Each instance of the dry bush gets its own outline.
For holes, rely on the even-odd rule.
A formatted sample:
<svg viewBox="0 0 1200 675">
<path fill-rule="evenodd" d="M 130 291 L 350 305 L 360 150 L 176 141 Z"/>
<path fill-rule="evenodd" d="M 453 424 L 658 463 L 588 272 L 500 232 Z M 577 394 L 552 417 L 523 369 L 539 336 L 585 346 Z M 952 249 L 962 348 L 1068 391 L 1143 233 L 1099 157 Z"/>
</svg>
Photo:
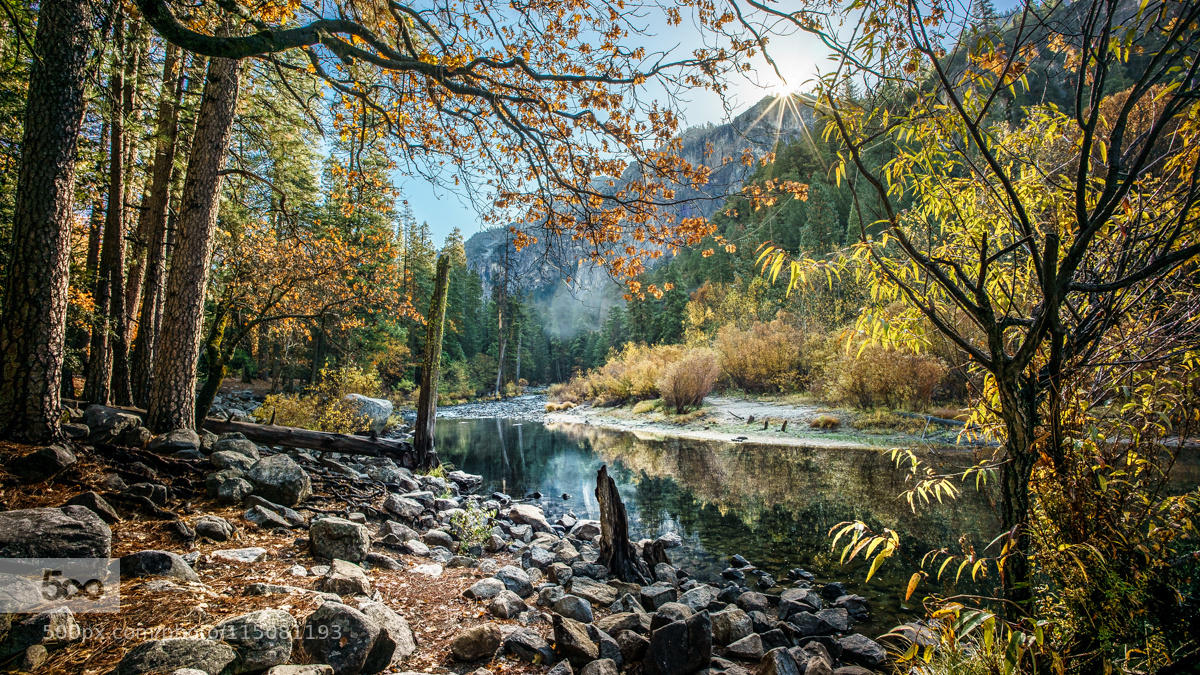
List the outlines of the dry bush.
<svg viewBox="0 0 1200 675">
<path fill-rule="evenodd" d="M 610 352 L 609 359 L 603 366 L 572 378 L 569 382 L 552 387 L 548 392 L 551 400 L 556 402 L 589 403 L 600 406 L 616 405 L 627 402 L 659 398 L 657 382 L 666 368 L 684 355 L 686 348 L 676 345 L 649 346 L 632 342 L 624 345 L 621 349 Z"/>
<path fill-rule="evenodd" d="M 753 392 L 772 392 L 795 391 L 803 387 L 807 370 L 804 360 L 804 333 L 797 327 L 777 318 L 769 323 L 755 322 L 743 330 L 732 324 L 720 327 L 715 342 L 721 368 L 734 384 L 743 390 Z"/>
<path fill-rule="evenodd" d="M 382 397 L 383 389 L 378 374 L 373 370 L 365 370 L 355 366 L 322 369 L 318 381 L 299 394 L 273 394 L 266 397 L 263 404 L 252 414 L 259 422 L 273 421 L 278 425 L 341 433 L 351 433 L 362 429 L 367 425 L 365 419 L 357 413 L 355 408 L 342 400 L 344 395 L 356 393 L 371 397 Z"/>
<path fill-rule="evenodd" d="M 645 414 L 654 411 L 658 406 L 659 400 L 645 400 L 637 403 L 633 406 L 632 411 L 633 414 Z"/>
<path fill-rule="evenodd" d="M 935 393 L 949 372 L 946 363 L 937 357 L 870 343 L 862 345 L 839 349 L 826 364 L 822 387 L 824 395 L 831 401 L 866 408 L 878 406 L 900 406 L 927 407 L 932 401 Z"/>
<path fill-rule="evenodd" d="M 716 354 L 710 349 L 694 349 L 688 351 L 684 356 L 666 368 L 658 380 L 657 387 L 662 396 L 664 404 L 673 407 L 677 414 L 683 414 L 687 409 L 699 406 L 707 394 L 711 392 L 719 373 Z"/>
<path fill-rule="evenodd" d="M 841 420 L 836 416 L 829 414 L 822 414 L 813 419 L 808 426 L 817 429 L 830 430 L 839 428 L 841 424 Z"/>
</svg>

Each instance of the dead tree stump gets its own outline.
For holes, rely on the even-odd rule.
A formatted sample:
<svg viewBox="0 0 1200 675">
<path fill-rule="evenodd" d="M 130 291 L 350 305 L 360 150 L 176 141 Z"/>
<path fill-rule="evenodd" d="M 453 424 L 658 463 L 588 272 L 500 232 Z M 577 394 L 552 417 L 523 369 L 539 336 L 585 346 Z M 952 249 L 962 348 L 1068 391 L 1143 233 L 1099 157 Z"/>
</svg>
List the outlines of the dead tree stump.
<svg viewBox="0 0 1200 675">
<path fill-rule="evenodd" d="M 651 582 L 651 575 L 644 561 L 639 558 L 628 536 L 628 521 L 625 507 L 621 500 L 614 481 L 608 474 L 606 464 L 598 470 L 595 494 L 599 505 L 601 529 L 600 555 L 597 562 L 607 568 L 613 576 L 625 582 L 645 584 Z"/>
</svg>

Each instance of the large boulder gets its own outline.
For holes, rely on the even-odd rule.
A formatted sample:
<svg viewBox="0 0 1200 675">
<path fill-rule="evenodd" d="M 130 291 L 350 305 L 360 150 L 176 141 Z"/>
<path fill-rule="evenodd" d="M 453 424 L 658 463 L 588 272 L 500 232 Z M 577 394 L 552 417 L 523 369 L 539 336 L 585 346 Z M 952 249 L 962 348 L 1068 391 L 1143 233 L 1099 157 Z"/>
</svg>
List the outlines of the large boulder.
<svg viewBox="0 0 1200 675">
<path fill-rule="evenodd" d="M 380 626 L 361 611 L 337 602 L 326 602 L 306 618 L 301 634 L 302 647 L 313 662 L 331 665 L 335 675 L 356 675 L 363 672 L 381 631 Z"/>
<path fill-rule="evenodd" d="M 141 419 L 135 415 L 117 409 L 99 405 L 91 405 L 84 412 L 84 423 L 89 429 L 89 441 L 95 444 L 104 443 L 109 443 L 141 426 Z"/>
<path fill-rule="evenodd" d="M 108 558 L 111 551 L 111 532 L 108 526 L 97 514 L 82 506 L 69 505 L 57 508 L 44 507 L 0 512 L 0 558 Z"/>
<path fill-rule="evenodd" d="M 362 567 L 344 560 L 334 559 L 330 564 L 328 572 L 319 582 L 320 590 L 341 596 L 350 595 L 368 595 L 371 591 L 370 581 Z"/>
<path fill-rule="evenodd" d="M 205 482 L 207 496 L 223 504 L 236 504 L 241 502 L 252 493 L 254 487 L 245 477 L 242 471 L 233 468 L 217 471 L 207 475 Z"/>
<path fill-rule="evenodd" d="M 306 471 L 289 456 L 281 454 L 260 459 L 248 470 L 247 477 L 255 487 L 255 492 L 267 499 L 286 506 L 294 506 L 312 494 L 311 480 Z"/>
<path fill-rule="evenodd" d="M 26 482 L 40 482 L 51 478 L 76 463 L 77 459 L 75 453 L 64 444 L 54 444 L 37 449 L 17 457 L 9 462 L 7 466 L 9 471 Z"/>
<path fill-rule="evenodd" d="M 529 597 L 533 592 L 533 588 L 529 575 L 523 570 L 517 567 L 511 565 L 500 568 L 494 576 L 502 582 L 508 590 L 523 598 Z"/>
<path fill-rule="evenodd" d="M 516 504 L 511 507 L 510 513 L 510 517 L 515 523 L 529 525 L 536 532 L 554 533 L 554 531 L 547 521 L 541 508 L 528 504 Z"/>
<path fill-rule="evenodd" d="M 554 649 L 557 655 L 570 661 L 571 665 L 581 667 L 599 658 L 600 654 L 599 646 L 590 636 L 586 625 L 574 620 L 555 614 L 552 617 L 554 640 Z"/>
<path fill-rule="evenodd" d="M 184 581 L 199 581 L 198 575 L 179 554 L 160 550 L 145 550 L 123 556 L 120 560 L 120 568 L 122 576 L 140 577 L 145 576 L 163 576 L 178 579 Z"/>
<path fill-rule="evenodd" d="M 150 451 L 163 454 L 171 454 L 182 451 L 198 451 L 201 446 L 201 440 L 196 431 L 189 429 L 178 429 L 153 437 L 147 447 Z"/>
<path fill-rule="evenodd" d="M 655 630 L 652 634 L 643 664 L 646 675 L 687 675 L 706 667 L 712 655 L 712 627 L 709 615 L 706 611 L 693 615 L 685 620 L 673 622 Z"/>
<path fill-rule="evenodd" d="M 364 666 L 364 672 L 371 673 L 389 670 L 411 655 L 416 651 L 415 639 L 408 623 L 402 616 L 382 603 L 373 601 L 360 603 L 359 609 L 380 627 L 380 633 Z"/>
<path fill-rule="evenodd" d="M 501 631 L 498 625 L 493 623 L 487 623 L 460 631 L 453 639 L 450 646 L 452 658 L 457 661 L 466 662 L 489 658 L 495 653 L 500 644 L 501 638 Z"/>
<path fill-rule="evenodd" d="M 838 639 L 838 643 L 842 648 L 841 657 L 843 661 L 873 669 L 882 667 L 886 658 L 886 651 L 880 644 L 861 634 L 855 633 Z"/>
<path fill-rule="evenodd" d="M 368 529 L 365 525 L 336 517 L 318 519 L 310 525 L 309 532 L 310 546 L 315 557 L 326 559 L 339 559 L 356 563 L 364 560 L 370 548 L 370 538 Z"/>
<path fill-rule="evenodd" d="M 294 639 L 297 635 L 297 623 L 292 615 L 281 609 L 264 609 L 228 619 L 217 624 L 210 632 L 211 639 L 221 640 L 232 646 L 237 654 L 237 659 L 230 669 L 231 674 L 256 672 L 291 661 Z"/>
<path fill-rule="evenodd" d="M 132 648 L 122 659 L 114 671 L 112 675 L 143 675 L 153 673 L 168 673 L 179 669 L 190 668 L 212 675 L 221 675 L 237 656 L 233 648 L 223 642 L 197 638 L 169 638 L 144 642 Z"/>
<path fill-rule="evenodd" d="M 377 433 L 383 432 L 389 419 L 393 413 L 393 406 L 391 402 L 385 399 L 373 398 L 360 394 L 346 394 L 341 400 L 352 413 L 364 419 L 366 428 Z"/>
</svg>

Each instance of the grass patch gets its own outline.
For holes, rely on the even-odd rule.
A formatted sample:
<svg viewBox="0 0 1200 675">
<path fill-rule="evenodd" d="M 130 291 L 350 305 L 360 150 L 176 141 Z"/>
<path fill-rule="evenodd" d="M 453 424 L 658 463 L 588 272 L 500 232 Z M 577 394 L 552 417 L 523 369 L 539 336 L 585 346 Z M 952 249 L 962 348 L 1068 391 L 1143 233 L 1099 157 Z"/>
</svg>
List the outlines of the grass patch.
<svg viewBox="0 0 1200 675">
<path fill-rule="evenodd" d="M 832 430 L 841 427 L 841 419 L 831 414 L 821 414 L 808 423 L 811 428 L 825 430 Z"/>
<path fill-rule="evenodd" d="M 646 414 L 658 410 L 662 402 L 661 399 L 648 400 L 640 401 L 633 405 L 632 410 L 632 414 Z"/>
</svg>

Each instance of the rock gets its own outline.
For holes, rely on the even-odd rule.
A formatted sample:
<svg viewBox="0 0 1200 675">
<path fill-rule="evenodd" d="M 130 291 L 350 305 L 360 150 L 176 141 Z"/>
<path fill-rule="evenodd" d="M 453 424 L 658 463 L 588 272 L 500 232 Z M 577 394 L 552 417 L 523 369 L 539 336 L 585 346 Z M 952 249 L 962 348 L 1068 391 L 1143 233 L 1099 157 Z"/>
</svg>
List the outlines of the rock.
<svg viewBox="0 0 1200 675">
<path fill-rule="evenodd" d="M 207 495 L 223 504 L 234 504 L 239 503 L 253 492 L 254 486 L 247 480 L 242 472 L 236 469 L 225 469 L 207 475 L 205 483 Z"/>
<path fill-rule="evenodd" d="M 9 461 L 7 465 L 8 470 L 25 482 L 39 482 L 44 481 L 56 475 L 76 463 L 77 458 L 74 452 L 64 444 L 55 444 L 40 448 L 19 456 Z"/>
<path fill-rule="evenodd" d="M 816 613 L 816 617 L 822 620 L 838 632 L 847 632 L 851 630 L 853 623 L 848 611 L 845 608 L 838 607 L 821 610 Z"/>
<path fill-rule="evenodd" d="M 310 546 L 314 557 L 325 559 L 338 559 L 354 562 L 363 561 L 370 547 L 370 538 L 367 526 L 341 518 L 327 517 L 313 522 L 309 529 Z"/>
<path fill-rule="evenodd" d="M 241 453 L 226 450 L 212 453 L 208 458 L 209 462 L 215 467 L 219 469 L 235 469 L 242 472 L 247 472 L 256 460 Z"/>
<path fill-rule="evenodd" d="M 442 530 L 434 529 L 426 532 L 422 539 L 424 543 L 431 547 L 441 546 L 450 549 L 454 547 L 454 541 L 450 534 Z"/>
<path fill-rule="evenodd" d="M 649 616 L 643 613 L 625 612 L 620 612 L 595 620 L 596 627 L 604 632 L 614 636 L 625 630 L 630 630 L 636 632 L 648 632 L 650 628 Z"/>
<path fill-rule="evenodd" d="M 291 508 L 280 504 L 275 503 L 258 495 L 250 495 L 246 501 L 250 504 L 260 506 L 274 513 L 282 518 L 293 527 L 303 526 L 307 524 L 307 520 L 303 515 Z"/>
<path fill-rule="evenodd" d="M 430 548 L 421 541 L 417 539 L 413 539 L 405 542 L 403 547 L 405 551 L 413 555 L 427 557 L 431 554 Z"/>
<path fill-rule="evenodd" d="M 259 459 L 247 472 L 247 478 L 254 484 L 256 493 L 274 502 L 287 506 L 294 506 L 312 494 L 311 481 L 306 471 L 289 456 L 281 454 Z"/>
<path fill-rule="evenodd" d="M 610 605 L 618 599 L 618 591 L 611 586 L 597 582 L 587 577 L 573 577 L 569 589 L 571 593 L 587 600 L 594 605 L 605 606 Z"/>
<path fill-rule="evenodd" d="M 170 454 L 182 451 L 198 451 L 202 445 L 199 435 L 191 429 L 178 429 L 153 437 L 147 445 L 148 450 L 161 454 Z"/>
<path fill-rule="evenodd" d="M 676 621 L 657 629 L 651 634 L 650 641 L 643 664 L 647 675 L 683 675 L 695 672 L 707 666 L 711 657 L 712 649 L 712 628 L 708 612 L 700 612 L 683 621 Z"/>
<path fill-rule="evenodd" d="M 637 663 L 642 661 L 649 646 L 649 639 L 631 630 L 622 630 L 616 633 L 615 638 L 624 663 L 629 664 Z"/>
<path fill-rule="evenodd" d="M 655 630 L 672 622 L 685 620 L 691 617 L 694 613 L 690 607 L 677 603 L 665 603 L 656 612 L 653 616 L 651 624 L 651 630 Z"/>
<path fill-rule="evenodd" d="M 121 575 L 134 577 L 147 576 L 163 576 L 191 582 L 199 581 L 199 577 L 195 572 L 182 558 L 179 554 L 160 550 L 145 550 L 121 557 L 120 562 Z"/>
<path fill-rule="evenodd" d="M 700 585 L 684 593 L 679 597 L 678 602 L 687 606 L 694 611 L 701 611 L 708 608 L 716 599 L 716 589 L 707 585 Z"/>
<path fill-rule="evenodd" d="M 503 583 L 506 588 L 522 598 L 529 597 L 533 592 L 532 584 L 527 573 L 519 568 L 510 565 L 502 567 L 496 572 L 495 577 Z"/>
<path fill-rule="evenodd" d="M 718 645 L 728 645 L 744 638 L 753 633 L 753 625 L 751 619 L 743 610 L 736 608 L 730 608 L 711 614 L 711 618 L 713 625 L 713 635 L 714 643 Z"/>
<path fill-rule="evenodd" d="M 483 477 L 479 475 L 471 474 L 462 471 L 456 470 L 448 473 L 446 477 L 457 485 L 464 492 L 470 492 L 482 485 Z"/>
<path fill-rule="evenodd" d="M 364 420 L 364 428 L 379 434 L 385 430 L 389 419 L 393 413 L 393 406 L 391 402 L 385 399 L 368 397 L 362 394 L 352 393 L 342 397 L 342 401 L 352 413 Z"/>
<path fill-rule="evenodd" d="M 60 428 L 66 438 L 72 440 L 85 440 L 90 434 L 90 430 L 85 424 L 79 423 L 63 423 Z"/>
<path fill-rule="evenodd" d="M 624 664 L 619 645 L 610 635 L 602 631 L 591 625 L 587 625 L 587 629 L 590 637 L 597 643 L 600 659 L 611 659 L 620 667 Z"/>
<path fill-rule="evenodd" d="M 64 506 L 72 505 L 81 506 L 90 510 L 102 519 L 105 523 L 110 524 L 120 521 L 120 517 L 112 506 L 97 493 L 93 491 L 87 491 L 79 494 L 73 497 L 64 504 Z"/>
<path fill-rule="evenodd" d="M 762 641 L 760 636 L 756 633 L 752 633 L 728 645 L 725 650 L 725 655 L 733 658 L 750 661 L 760 661 L 764 654 Z"/>
<path fill-rule="evenodd" d="M 503 643 L 504 651 L 515 656 L 519 659 L 533 664 L 547 664 L 553 660 L 553 653 L 548 643 L 534 630 L 527 628 L 521 628 L 514 631 L 504 638 Z"/>
<path fill-rule="evenodd" d="M 383 507 L 387 512 L 397 517 L 410 522 L 416 521 L 422 514 L 425 508 L 421 503 L 413 499 L 394 494 L 390 494 L 384 501 Z"/>
<path fill-rule="evenodd" d="M 833 675 L 874 675 L 874 671 L 855 665 L 843 665 L 833 670 Z"/>
<path fill-rule="evenodd" d="M 336 594 L 340 596 L 351 595 L 369 595 L 371 591 L 371 584 L 364 570 L 356 564 L 334 558 L 327 573 L 320 580 L 320 590 Z"/>
<path fill-rule="evenodd" d="M 490 659 L 500 645 L 501 637 L 501 631 L 498 625 L 493 623 L 487 623 L 460 631 L 453 639 L 450 646 L 452 658 L 457 661 L 465 662 L 474 661 L 486 658 Z"/>
<path fill-rule="evenodd" d="M 322 664 L 316 665 L 288 665 L 276 666 L 266 671 L 266 675 L 333 675 L 334 672 L 331 666 Z"/>
<path fill-rule="evenodd" d="M 536 506 L 528 504 L 514 504 L 510 510 L 509 516 L 516 523 L 530 526 L 534 532 L 554 533 L 553 529 L 547 521 L 542 510 Z"/>
<path fill-rule="evenodd" d="M 556 614 L 551 616 L 554 634 L 554 648 L 557 655 L 570 661 L 573 666 L 581 667 L 599 658 L 599 646 L 590 638 L 586 625 L 571 619 Z"/>
<path fill-rule="evenodd" d="M 585 665 L 581 671 L 581 675 L 618 675 L 618 671 L 616 663 L 613 659 L 606 658 L 593 661 Z"/>
<path fill-rule="evenodd" d="M 219 516 L 211 515 L 205 515 L 196 519 L 192 524 L 197 536 L 204 537 L 214 541 L 222 542 L 226 541 L 232 537 L 234 532 L 233 526 L 225 519 Z"/>
<path fill-rule="evenodd" d="M 768 596 L 758 592 L 752 591 L 747 591 L 737 596 L 736 605 L 748 613 L 756 611 L 767 613 L 770 611 L 770 602 Z M 780 619 L 787 619 L 781 615 Z"/>
<path fill-rule="evenodd" d="M 444 571 L 441 565 L 435 564 L 424 564 L 420 565 L 417 565 L 411 568 L 410 573 L 419 574 L 435 578 L 440 577 Z"/>
<path fill-rule="evenodd" d="M 599 520 L 579 520 L 571 529 L 569 533 L 571 536 L 581 540 L 590 541 L 599 536 L 601 531 Z"/>
<path fill-rule="evenodd" d="M 886 657 L 886 650 L 875 641 L 861 634 L 855 633 L 838 639 L 839 643 L 842 649 L 841 658 L 852 663 L 869 668 L 879 668 L 884 664 Z"/>
<path fill-rule="evenodd" d="M 763 657 L 759 665 L 758 675 L 800 675 L 804 672 L 786 647 L 777 647 L 767 652 Z"/>
<path fill-rule="evenodd" d="M 780 628 L 775 628 L 759 633 L 765 651 L 768 652 L 778 647 L 789 647 L 793 644 L 792 639 L 789 634 Z"/>
<path fill-rule="evenodd" d="M 0 558 L 108 558 L 111 551 L 111 532 L 107 524 L 94 512 L 81 506 L 70 505 L 57 508 L 48 507 L 16 510 L 0 512 Z"/>
<path fill-rule="evenodd" d="M 360 603 L 359 609 L 380 627 L 380 633 L 363 668 L 363 672 L 371 673 L 389 670 L 413 654 L 416 650 L 415 640 L 409 624 L 402 616 L 382 603 L 373 601 Z"/>
<path fill-rule="evenodd" d="M 5 623 L 12 622 L 5 630 L 6 634 L 0 644 L 0 660 L 7 660 L 19 654 L 26 653 L 33 647 L 49 645 L 60 646 L 78 642 L 82 637 L 82 631 L 74 617 L 74 613 L 67 607 L 59 607 L 24 616 L 11 614 L 5 616 Z M 35 604 L 42 597 L 35 597 L 33 602 L 27 604 Z M 1 604 L 8 605 L 7 599 Z"/>
<path fill-rule="evenodd" d="M 659 582 L 642 588 L 640 594 L 642 603 L 647 609 L 656 610 L 664 604 L 669 602 L 673 602 L 678 596 L 676 588 L 672 585 Z"/>
<path fill-rule="evenodd" d="M 381 631 L 380 626 L 360 611 L 337 602 L 326 602 L 306 618 L 301 634 L 301 643 L 305 653 L 315 662 L 328 664 L 336 675 L 353 675 L 362 672 Z"/>
<path fill-rule="evenodd" d="M 562 586 L 569 585 L 573 575 L 572 568 L 567 564 L 560 562 L 551 564 L 547 571 L 548 578 L 554 583 Z"/>
<path fill-rule="evenodd" d="M 243 518 L 249 522 L 261 528 L 268 529 L 282 528 L 283 529 L 290 529 L 293 525 L 276 513 L 260 505 L 254 505 L 243 514 Z"/>
<path fill-rule="evenodd" d="M 404 566 L 392 557 L 379 553 L 373 552 L 369 552 L 364 560 L 364 564 L 370 569 L 380 569 L 396 571 L 403 570 Z"/>
<path fill-rule="evenodd" d="M 583 623 L 591 623 L 593 620 L 593 613 L 591 604 L 585 599 L 574 595 L 564 595 L 551 603 L 551 607 L 553 611 L 565 617 L 570 618 Z"/>
<path fill-rule="evenodd" d="M 514 618 L 528 609 L 528 608 L 519 596 L 513 592 L 506 589 L 497 594 L 489 603 L 488 608 L 490 613 L 498 618 L 509 619 Z"/>
<path fill-rule="evenodd" d="M 865 597 L 858 595 L 852 594 L 838 597 L 834 602 L 834 606 L 844 608 L 855 621 L 866 621 L 869 617 L 869 603 Z"/>
<path fill-rule="evenodd" d="M 94 404 L 85 409 L 83 422 L 90 429 L 89 440 L 92 444 L 108 443 L 113 441 L 126 432 L 141 426 L 141 419 L 135 415 L 113 408 Z"/>
<path fill-rule="evenodd" d="M 463 593 L 465 597 L 475 600 L 484 600 L 493 598 L 506 589 L 506 584 L 499 579 L 489 577 L 476 582 Z"/>
<path fill-rule="evenodd" d="M 234 674 L 256 672 L 275 666 L 288 663 L 291 659 L 293 648 L 293 640 L 297 635 L 297 623 L 289 612 L 278 609 L 264 609 L 222 621 L 211 630 L 209 638 L 223 641 L 233 647 L 237 654 L 237 659 L 229 671 Z"/>
<path fill-rule="evenodd" d="M 144 642 L 137 645 L 128 651 L 114 670 L 114 675 L 140 675 L 167 672 L 183 668 L 193 668 L 212 675 L 220 675 L 238 657 L 232 647 L 222 642 L 197 638 L 169 638 Z"/>
<path fill-rule="evenodd" d="M 48 651 L 44 645 L 39 644 L 29 646 L 24 652 L 22 657 L 20 669 L 26 671 L 32 671 L 41 667 L 48 658 Z M 202 671 L 198 671 L 199 675 L 203 675 Z"/>
<path fill-rule="evenodd" d="M 671 549 L 682 545 L 682 537 L 677 533 L 673 532 L 669 532 L 662 535 L 655 540 L 655 544 L 660 544 L 665 549 Z"/>
<path fill-rule="evenodd" d="M 258 460 L 261 456 L 257 445 L 240 434 L 240 433 L 235 436 L 229 435 L 224 435 L 217 440 L 211 447 L 211 452 L 214 454 L 225 452 L 238 454 L 243 456 L 252 460 Z"/>
<path fill-rule="evenodd" d="M 824 645 L 818 642 L 809 642 L 800 647 L 793 648 L 788 651 L 798 665 L 799 669 L 806 675 L 832 675 L 834 660 L 830 655 Z"/>
<path fill-rule="evenodd" d="M 267 553 L 266 549 L 261 547 L 248 547 L 244 548 L 216 550 L 212 552 L 213 556 L 218 559 L 230 562 L 247 563 L 253 563 L 263 559 Z"/>
<path fill-rule="evenodd" d="M 553 564 L 555 564 L 555 555 L 549 551 L 538 546 L 531 546 L 524 551 L 521 558 L 522 565 L 525 569 L 536 568 L 545 571 Z"/>
<path fill-rule="evenodd" d="M 786 615 L 791 613 L 792 609 L 795 605 L 804 605 L 799 609 L 815 612 L 823 608 L 824 604 L 820 594 L 809 588 L 792 588 L 784 591 L 780 596 L 780 618 L 786 620 Z"/>
</svg>

